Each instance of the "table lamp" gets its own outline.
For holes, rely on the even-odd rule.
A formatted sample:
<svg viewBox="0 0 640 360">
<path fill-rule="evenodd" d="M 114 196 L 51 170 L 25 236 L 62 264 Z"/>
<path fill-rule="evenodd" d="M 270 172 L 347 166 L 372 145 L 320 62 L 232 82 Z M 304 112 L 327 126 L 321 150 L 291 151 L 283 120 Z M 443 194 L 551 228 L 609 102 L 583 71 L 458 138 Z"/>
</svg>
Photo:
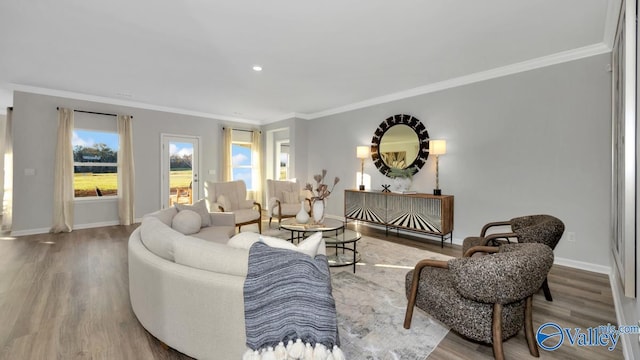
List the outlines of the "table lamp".
<svg viewBox="0 0 640 360">
<path fill-rule="evenodd" d="M 370 147 L 368 146 L 357 146 L 357 158 L 361 159 L 361 183 L 359 186 L 359 190 L 362 190 L 361 191 L 365 190 L 364 179 L 364 162 L 366 158 L 370 156 Z"/>
<path fill-rule="evenodd" d="M 435 156 L 436 170 L 436 186 L 432 193 L 435 195 L 441 195 L 441 190 L 439 187 L 439 155 L 446 154 L 446 140 L 429 140 L 429 153 Z"/>
</svg>

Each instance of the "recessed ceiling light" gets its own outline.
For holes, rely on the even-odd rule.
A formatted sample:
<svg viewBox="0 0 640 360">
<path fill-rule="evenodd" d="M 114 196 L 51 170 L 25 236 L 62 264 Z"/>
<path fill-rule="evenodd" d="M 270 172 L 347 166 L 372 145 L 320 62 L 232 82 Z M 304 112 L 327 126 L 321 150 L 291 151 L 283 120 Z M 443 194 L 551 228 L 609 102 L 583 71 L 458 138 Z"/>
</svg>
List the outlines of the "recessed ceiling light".
<svg viewBox="0 0 640 360">
<path fill-rule="evenodd" d="M 255 71 L 258 72 L 262 71 L 262 67 L 258 65 L 255 65 L 251 68 Z"/>
</svg>

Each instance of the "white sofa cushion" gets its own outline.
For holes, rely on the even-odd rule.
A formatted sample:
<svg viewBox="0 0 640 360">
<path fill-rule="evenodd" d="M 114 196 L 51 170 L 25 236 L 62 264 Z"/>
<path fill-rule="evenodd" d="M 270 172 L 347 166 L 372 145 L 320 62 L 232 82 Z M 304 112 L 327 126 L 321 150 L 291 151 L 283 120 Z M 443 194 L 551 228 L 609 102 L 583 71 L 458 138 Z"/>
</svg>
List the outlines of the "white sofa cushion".
<svg viewBox="0 0 640 360">
<path fill-rule="evenodd" d="M 201 226 L 203 227 L 211 225 L 209 212 L 208 212 L 205 200 L 201 199 L 192 205 L 182 204 L 174 204 L 178 212 L 185 210 L 191 210 L 197 212 L 201 217 Z"/>
<path fill-rule="evenodd" d="M 177 214 L 178 210 L 174 207 L 170 207 L 168 208 L 156 211 L 152 213 L 145 215 L 145 217 L 152 216 L 150 217 L 155 217 L 159 219 L 165 224 L 169 226 L 171 226 L 173 217 Z"/>
<path fill-rule="evenodd" d="M 208 241 L 215 242 L 221 244 L 226 244 L 229 239 L 235 234 L 235 225 L 230 226 L 216 226 L 204 227 L 198 232 L 190 236 Z"/>
<path fill-rule="evenodd" d="M 173 217 L 171 227 L 181 233 L 186 235 L 190 235 L 199 232 L 201 228 L 201 216 L 197 213 L 191 210 L 182 210 Z"/>
<path fill-rule="evenodd" d="M 249 251 L 245 249 L 241 249 L 232 247 L 222 244 L 211 242 L 196 238 L 187 236 L 181 241 L 174 242 L 174 254 L 176 263 L 196 268 L 215 272 L 241 276 L 246 276 L 248 269 L 248 261 Z"/>
<path fill-rule="evenodd" d="M 149 216 L 143 218 L 141 226 L 141 240 L 147 249 L 156 255 L 170 261 L 174 261 L 174 248 L 173 243 L 182 241 L 185 237 L 184 235 L 168 226 L 155 216 Z"/>
<path fill-rule="evenodd" d="M 260 236 L 260 240 L 271 247 L 294 250 L 305 254 L 311 257 L 315 257 L 321 249 L 324 255 L 326 252 L 321 232 L 316 232 L 300 242 L 297 246 L 290 242 L 289 241 L 273 237 L 265 236 Z"/>
<path fill-rule="evenodd" d="M 233 247 L 247 250 L 256 242 L 260 241 L 260 234 L 253 232 L 242 232 L 235 235 L 228 240 L 227 245 Z"/>
<path fill-rule="evenodd" d="M 326 246 L 321 232 L 317 232 L 308 237 L 300 242 L 297 246 L 289 241 L 278 238 L 262 235 L 250 232 L 236 234 L 226 243 L 229 246 L 248 250 L 255 242 L 261 241 L 271 247 L 286 249 L 297 251 L 308 255 L 314 257 L 319 254 L 326 255 Z"/>
</svg>

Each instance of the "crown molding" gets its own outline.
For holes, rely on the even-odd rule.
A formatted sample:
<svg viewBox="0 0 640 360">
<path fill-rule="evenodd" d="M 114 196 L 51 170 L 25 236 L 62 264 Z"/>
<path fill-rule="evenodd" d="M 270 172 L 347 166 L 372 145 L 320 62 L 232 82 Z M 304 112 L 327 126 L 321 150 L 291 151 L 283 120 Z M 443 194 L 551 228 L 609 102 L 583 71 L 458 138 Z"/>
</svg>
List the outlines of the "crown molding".
<svg viewBox="0 0 640 360">
<path fill-rule="evenodd" d="M 11 83 L 9 85 L 12 90 L 37 94 L 67 98 L 108 104 L 164 112 L 205 118 L 251 124 L 256 125 L 260 125 L 260 121 L 254 120 L 208 113 L 183 109 L 179 108 L 161 106 L 128 100 L 117 99 L 106 97 L 53 89 Z"/>
<path fill-rule="evenodd" d="M 540 68 L 548 66 L 567 62 L 610 52 L 611 48 L 602 43 L 596 44 L 554 54 L 477 73 L 451 79 L 415 88 L 374 98 L 367 100 L 331 109 L 309 114 L 298 114 L 300 118 L 315 119 L 350 111 L 408 98 L 466 85 Z"/>
<path fill-rule="evenodd" d="M 605 17 L 604 36 L 603 41 L 606 46 L 611 50 L 613 48 L 613 44 L 617 27 L 618 20 L 620 13 L 622 4 L 622 0 L 609 0 L 607 3 L 607 11 Z"/>
</svg>

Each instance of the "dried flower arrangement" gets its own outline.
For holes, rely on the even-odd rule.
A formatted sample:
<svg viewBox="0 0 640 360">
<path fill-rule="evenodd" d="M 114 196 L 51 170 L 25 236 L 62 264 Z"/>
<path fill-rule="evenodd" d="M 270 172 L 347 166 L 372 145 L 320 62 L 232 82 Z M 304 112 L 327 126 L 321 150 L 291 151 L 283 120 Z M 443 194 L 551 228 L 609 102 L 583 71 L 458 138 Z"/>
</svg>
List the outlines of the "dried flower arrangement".
<svg viewBox="0 0 640 360">
<path fill-rule="evenodd" d="M 314 179 L 317 183 L 315 191 L 310 183 L 306 183 L 305 190 L 309 191 L 314 195 L 312 199 L 318 200 L 322 200 L 328 197 L 334 189 L 336 184 L 340 181 L 340 177 L 335 177 L 331 189 L 329 189 L 328 185 L 323 182 L 325 178 L 328 170 L 323 169 L 321 173 L 314 175 Z"/>
</svg>

